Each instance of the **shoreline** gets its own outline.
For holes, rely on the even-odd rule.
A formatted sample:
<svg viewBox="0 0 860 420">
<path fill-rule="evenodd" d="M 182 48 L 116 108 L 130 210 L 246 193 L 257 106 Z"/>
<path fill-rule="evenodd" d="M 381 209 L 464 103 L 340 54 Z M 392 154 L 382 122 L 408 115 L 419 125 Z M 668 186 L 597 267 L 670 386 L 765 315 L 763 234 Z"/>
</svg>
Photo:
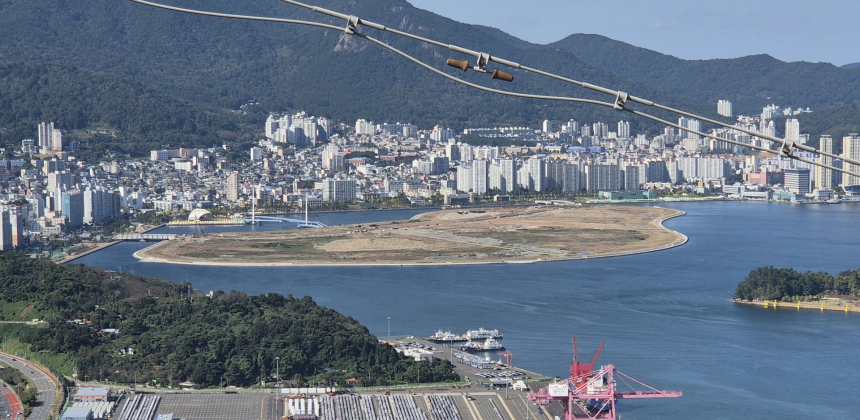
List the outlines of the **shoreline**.
<svg viewBox="0 0 860 420">
<path fill-rule="evenodd" d="M 772 300 L 764 301 L 746 301 L 738 299 L 732 299 L 733 303 L 744 305 L 761 307 L 767 309 L 795 309 L 799 311 L 801 309 L 812 309 L 822 311 L 856 312 L 860 312 L 860 305 L 844 303 L 840 300 L 825 300 L 802 302 L 785 302 Z"/>
<path fill-rule="evenodd" d="M 689 242 L 689 238 L 680 232 L 669 229 L 662 225 L 665 221 L 686 215 L 684 211 L 676 210 L 678 213 L 654 220 L 659 228 L 665 229 L 679 236 L 679 240 L 666 245 L 641 250 L 621 252 L 598 255 L 584 255 L 566 258 L 551 258 L 515 259 L 496 261 L 455 262 L 451 261 L 439 262 L 407 262 L 375 263 L 304 263 L 282 262 L 251 263 L 229 262 L 191 261 L 186 262 L 169 260 L 161 258 L 154 258 L 143 256 L 144 252 L 162 243 L 158 242 L 135 252 L 131 255 L 142 263 L 153 263 L 196 266 L 231 267 L 397 267 L 436 266 L 490 265 L 503 264 L 530 264 L 546 262 L 557 262 L 620 257 L 644 254 L 667 250 L 681 246 Z"/>
</svg>

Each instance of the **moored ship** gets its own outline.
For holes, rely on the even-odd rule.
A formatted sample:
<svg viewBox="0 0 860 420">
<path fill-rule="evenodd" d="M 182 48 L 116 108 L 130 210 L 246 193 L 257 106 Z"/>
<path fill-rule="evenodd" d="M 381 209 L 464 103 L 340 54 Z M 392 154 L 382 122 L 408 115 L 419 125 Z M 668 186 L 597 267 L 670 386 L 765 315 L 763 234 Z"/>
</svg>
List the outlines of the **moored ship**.
<svg viewBox="0 0 860 420">
<path fill-rule="evenodd" d="M 454 334 L 449 331 L 443 332 L 441 329 L 433 335 L 427 338 L 428 341 L 439 343 L 447 343 L 464 342 L 469 340 L 463 336 L 458 335 Z"/>
<path fill-rule="evenodd" d="M 461 347 L 462 350 L 468 352 L 481 352 L 500 351 L 504 351 L 505 347 L 495 339 L 491 337 L 482 342 L 478 341 L 469 341 Z"/>
<path fill-rule="evenodd" d="M 503 335 L 497 329 L 491 330 L 487 330 L 482 327 L 476 330 L 469 330 L 464 336 L 469 340 L 484 340 L 492 338 L 493 339 L 502 339 Z"/>
</svg>

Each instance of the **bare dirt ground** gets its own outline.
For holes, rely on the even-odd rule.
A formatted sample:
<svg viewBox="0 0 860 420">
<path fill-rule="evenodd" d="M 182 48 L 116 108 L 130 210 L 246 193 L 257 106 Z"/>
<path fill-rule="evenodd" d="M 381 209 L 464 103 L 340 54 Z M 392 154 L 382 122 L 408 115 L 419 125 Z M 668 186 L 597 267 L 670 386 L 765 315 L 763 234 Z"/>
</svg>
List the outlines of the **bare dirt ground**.
<svg viewBox="0 0 860 420">
<path fill-rule="evenodd" d="M 478 210 L 449 210 L 426 213 L 407 220 L 371 224 L 255 233 L 236 232 L 167 241 L 136 253 L 143 261 L 194 264 L 246 264 L 345 265 L 368 264 L 427 264 L 521 262 L 586 258 L 644 252 L 680 245 L 686 241 L 685 235 L 663 228 L 660 224 L 662 220 L 683 214 L 676 210 L 651 207 L 586 206 L 573 208 L 543 207 Z"/>
</svg>

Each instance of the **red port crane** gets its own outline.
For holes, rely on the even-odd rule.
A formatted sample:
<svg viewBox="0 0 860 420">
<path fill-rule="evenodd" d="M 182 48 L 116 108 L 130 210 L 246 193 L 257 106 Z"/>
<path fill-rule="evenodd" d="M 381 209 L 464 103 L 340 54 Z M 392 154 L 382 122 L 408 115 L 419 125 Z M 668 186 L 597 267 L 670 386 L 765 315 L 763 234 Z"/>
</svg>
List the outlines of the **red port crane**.
<svg viewBox="0 0 860 420">
<path fill-rule="evenodd" d="M 538 392 L 529 394 L 529 399 L 538 405 L 547 406 L 554 400 L 562 402 L 565 410 L 565 420 L 591 419 L 610 420 L 617 420 L 616 399 L 668 398 L 681 396 L 682 392 L 659 390 L 617 370 L 613 365 L 606 365 L 595 371 L 594 366 L 603 347 L 602 342 L 590 363 L 580 363 L 576 341 L 573 336 L 573 361 L 570 367 L 570 377 L 559 382 L 549 384 Z M 629 391 L 622 391 L 617 388 L 617 379 L 625 384 Z"/>
<path fill-rule="evenodd" d="M 496 353 L 500 356 L 502 356 L 506 358 L 506 365 L 507 367 L 511 367 L 512 365 L 511 363 L 513 354 L 509 351 L 506 351 L 502 353 Z"/>
</svg>

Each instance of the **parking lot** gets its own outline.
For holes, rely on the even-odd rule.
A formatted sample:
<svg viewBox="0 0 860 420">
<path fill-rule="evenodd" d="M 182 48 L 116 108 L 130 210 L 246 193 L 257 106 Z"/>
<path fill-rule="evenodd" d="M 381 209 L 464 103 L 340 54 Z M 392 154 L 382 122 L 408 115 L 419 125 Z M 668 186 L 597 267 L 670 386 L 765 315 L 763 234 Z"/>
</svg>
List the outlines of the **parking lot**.
<svg viewBox="0 0 860 420">
<path fill-rule="evenodd" d="M 282 413 L 276 416 L 273 394 L 257 393 L 235 394 L 222 394 L 180 393 L 168 394 L 158 394 L 162 397 L 156 412 L 160 414 L 174 414 L 174 418 L 185 420 L 243 420 L 278 419 Z M 123 406 L 115 412 L 121 414 Z M 112 419 L 118 419 L 117 413 Z"/>
</svg>

